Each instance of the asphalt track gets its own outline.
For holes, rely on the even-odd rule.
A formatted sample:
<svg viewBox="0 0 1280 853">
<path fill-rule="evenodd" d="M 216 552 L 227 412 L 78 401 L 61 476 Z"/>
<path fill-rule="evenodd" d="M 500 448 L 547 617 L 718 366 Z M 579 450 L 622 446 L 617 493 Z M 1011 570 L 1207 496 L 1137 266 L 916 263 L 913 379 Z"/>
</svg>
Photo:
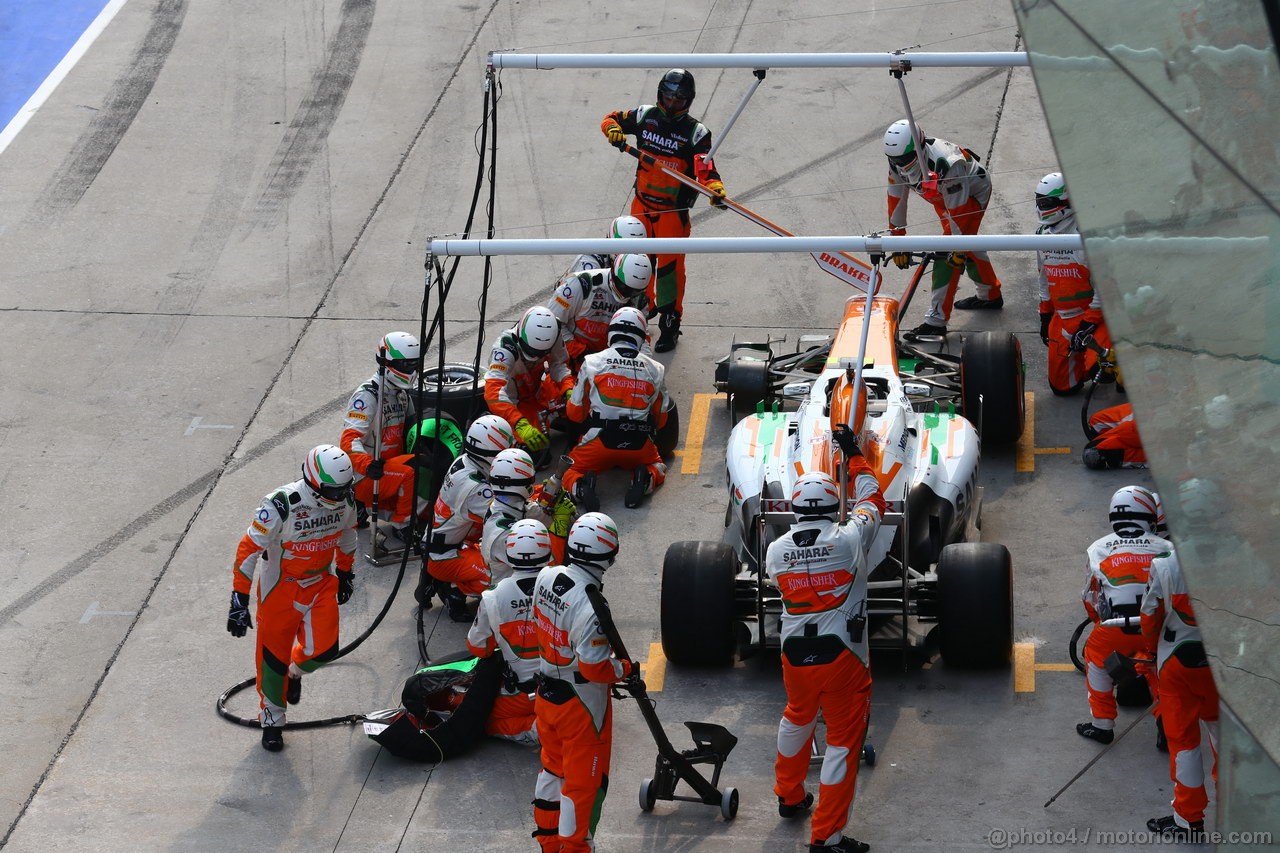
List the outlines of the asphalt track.
<svg viewBox="0 0 1280 853">
<path fill-rule="evenodd" d="M 0 825 L 6 850 L 532 850 L 528 811 L 537 756 L 508 744 L 486 743 L 474 757 L 431 768 L 394 759 L 350 727 L 290 733 L 284 754 L 262 752 L 256 734 L 215 717 L 214 698 L 252 670 L 252 645 L 224 633 L 232 552 L 261 494 L 293 477 L 307 447 L 337 440 L 345 397 L 373 371 L 372 346 L 386 330 L 418 327 L 425 239 L 460 232 L 473 188 L 485 52 L 512 48 L 562 51 L 689 51 L 1020 50 L 1010 7 L 997 0 L 852 5 L 726 1 L 604 7 L 552 0 L 461 5 L 329 0 L 304 5 L 130 0 L 0 156 L 0 365 L 3 520 L 0 573 Z M 1086 715 L 1082 679 L 1057 669 L 1078 619 L 1084 547 L 1103 532 L 1109 492 L 1143 474 L 1093 474 L 1080 466 L 1079 401 L 1050 397 L 1037 338 L 1033 258 L 996 257 L 1006 288 L 1002 313 L 953 317 L 952 329 L 1009 329 L 1022 337 L 1035 404 L 1034 440 L 1022 449 L 990 448 L 983 458 L 984 537 L 1013 551 L 1020 670 L 981 674 L 878 660 L 870 735 L 881 761 L 862 773 L 849 832 L 885 851 L 989 849 L 1001 831 L 1079 849 L 1115 849 L 1095 832 L 1135 830 L 1168 807 L 1168 769 L 1147 722 L 1047 811 L 1041 804 L 1096 752 L 1072 730 Z M 702 437 L 691 433 L 662 493 L 639 511 L 621 507 L 622 473 L 605 480 L 605 506 L 623 526 L 623 553 L 606 586 L 625 639 L 647 655 L 660 713 L 680 746 L 683 719 L 721 722 L 741 738 L 723 777 L 741 790 L 742 811 L 728 824 L 705 806 L 663 804 L 650 816 L 635 807 L 640 779 L 652 773 L 653 746 L 634 706 L 618 704 L 611 788 L 597 836 L 602 850 L 793 850 L 808 840 L 804 825 L 778 821 L 771 791 L 775 724 L 784 700 L 775 662 L 755 659 L 724 672 L 663 668 L 655 653 L 660 559 L 670 541 L 721 535 L 726 411 L 713 401 Z M 884 226 L 882 129 L 901 114 L 896 86 L 880 71 L 772 71 L 716 157 L 730 195 L 799 234 L 864 233 Z M 606 146 L 597 125 L 605 111 L 649 100 L 659 72 L 505 72 L 499 82 L 498 236 L 595 236 L 626 206 L 634 163 Z M 803 257 L 690 256 L 685 337 L 664 362 L 686 419 L 731 340 L 829 330 L 848 291 Z M 996 193 L 983 230 L 1022 234 L 1034 227 L 1033 184 L 1056 164 L 1029 70 L 913 70 L 906 82 L 925 130 L 978 149 L 995 174 Z M 402 593 L 386 622 L 358 652 L 309 680 L 296 720 L 392 707 L 417 660 L 411 603 Z M 546 295 L 567 258 L 495 260 L 485 338 Z M 474 356 L 481 264 L 463 261 L 445 330 L 451 360 Z M 701 72 L 694 111 L 716 130 L 751 82 L 746 72 Z M 344 638 L 360 632 L 385 601 L 395 572 L 362 566 L 357 595 L 344 610 Z M 752 235 L 749 225 L 726 214 L 695 210 L 695 235 Z M 463 629 L 435 616 L 428 614 L 433 654 L 460 648 Z M 916 233 L 938 233 L 917 202 L 910 217 Z M 906 281 L 891 269 L 888 293 Z"/>
</svg>

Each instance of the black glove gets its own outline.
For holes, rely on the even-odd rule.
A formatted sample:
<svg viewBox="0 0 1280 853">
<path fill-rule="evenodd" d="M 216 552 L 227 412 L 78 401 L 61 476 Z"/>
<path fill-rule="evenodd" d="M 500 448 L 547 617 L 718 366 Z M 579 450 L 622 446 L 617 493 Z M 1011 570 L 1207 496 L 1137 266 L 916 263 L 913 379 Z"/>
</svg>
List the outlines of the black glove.
<svg viewBox="0 0 1280 853">
<path fill-rule="evenodd" d="M 338 569 L 337 574 L 338 581 L 337 600 L 339 605 L 345 604 L 352 596 L 354 589 L 354 584 L 353 580 L 354 574 L 353 570 L 344 571 Z"/>
<path fill-rule="evenodd" d="M 232 592 L 227 625 L 228 632 L 235 637 L 244 637 L 248 629 L 253 627 L 249 609 L 249 594 Z"/>
<path fill-rule="evenodd" d="M 383 475 L 384 471 L 384 460 L 380 459 L 373 459 L 370 463 L 366 470 L 365 475 L 367 478 L 375 481 L 380 479 Z"/>
<path fill-rule="evenodd" d="M 846 459 L 862 455 L 862 451 L 852 430 L 845 424 L 837 424 L 833 431 L 833 439 L 844 455 Z"/>
<path fill-rule="evenodd" d="M 1054 315 L 1052 311 L 1047 313 L 1040 313 L 1040 326 L 1039 333 L 1044 345 L 1048 346 L 1050 343 L 1049 333 L 1051 321 Z"/>
<path fill-rule="evenodd" d="M 645 683 L 641 675 L 640 662 L 632 660 L 627 662 L 629 667 L 628 675 L 624 677 L 623 682 L 628 691 L 634 692 L 646 689 Z"/>
<path fill-rule="evenodd" d="M 1088 348 L 1088 340 L 1091 339 L 1093 332 L 1097 330 L 1099 324 L 1091 323 L 1086 321 L 1081 323 L 1077 330 L 1072 336 L 1070 346 L 1071 351 L 1082 352 Z"/>
</svg>

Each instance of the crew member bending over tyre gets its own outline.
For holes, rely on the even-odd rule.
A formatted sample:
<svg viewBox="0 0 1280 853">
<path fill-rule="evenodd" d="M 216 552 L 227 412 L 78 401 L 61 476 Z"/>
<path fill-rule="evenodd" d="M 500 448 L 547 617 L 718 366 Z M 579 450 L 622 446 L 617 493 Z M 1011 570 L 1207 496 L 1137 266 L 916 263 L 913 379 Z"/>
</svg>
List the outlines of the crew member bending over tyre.
<svg viewBox="0 0 1280 853">
<path fill-rule="evenodd" d="M 357 544 L 355 504 L 351 494 L 354 471 L 348 455 L 333 445 L 321 445 L 310 450 L 302 466 L 303 479 L 281 486 L 265 498 L 237 549 L 227 630 L 235 637 L 243 637 L 253 626 L 248 607 L 254 576 L 258 566 L 257 688 L 261 705 L 262 746 L 269 751 L 282 750 L 287 705 L 300 701 L 302 675 L 314 671 L 335 657 L 338 649 L 338 609 L 353 593 L 354 555 Z"/>
<path fill-rule="evenodd" d="M 573 385 L 573 378 L 567 365 L 568 357 L 563 344 L 559 322 L 545 306 L 533 306 L 527 310 L 515 326 L 502 332 L 491 348 L 490 361 L 485 376 L 484 397 L 490 412 L 507 421 L 515 432 L 520 443 L 532 454 L 539 454 L 549 446 L 549 439 L 544 430 L 544 412 L 559 399 L 567 399 Z"/>
<path fill-rule="evenodd" d="M 538 575 L 533 597 L 540 659 L 540 683 L 535 702 L 542 765 L 534 795 L 535 837 L 545 853 L 581 853 L 595 849 L 593 837 L 608 785 L 612 738 L 610 684 L 639 675 L 637 662 L 616 658 L 586 592 L 587 585 L 602 587 L 604 572 L 614 563 L 619 548 L 617 527 L 609 516 L 594 511 L 579 518 L 568 533 L 567 565 L 545 567 Z"/>
<path fill-rule="evenodd" d="M 872 685 L 869 667 L 866 606 L 868 563 L 867 552 L 878 531 L 885 505 L 878 481 L 863 457 L 853 432 L 841 424 L 832 435 L 848 462 L 849 482 L 857 505 L 847 521 L 837 524 L 841 498 L 835 479 L 823 472 L 805 474 L 796 481 L 790 502 L 797 519 L 791 529 L 768 547 L 765 566 L 782 597 L 782 669 L 788 702 L 778 729 L 775 770 L 779 815 L 791 819 L 811 809 L 815 799 L 804 788 L 818 712 L 822 712 L 828 734 L 821 772 L 821 785 L 812 819 L 810 851 L 842 853 L 869 851 L 869 845 L 843 835 L 854 797 L 858 764 L 867 729 Z"/>
</svg>

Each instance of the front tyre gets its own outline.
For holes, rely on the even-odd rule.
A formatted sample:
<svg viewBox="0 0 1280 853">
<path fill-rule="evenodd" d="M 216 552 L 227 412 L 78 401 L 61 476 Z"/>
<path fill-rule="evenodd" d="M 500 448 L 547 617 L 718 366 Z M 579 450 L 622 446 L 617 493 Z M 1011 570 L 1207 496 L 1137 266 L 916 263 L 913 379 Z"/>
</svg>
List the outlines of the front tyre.
<svg viewBox="0 0 1280 853">
<path fill-rule="evenodd" d="M 736 646 L 733 630 L 734 587 L 738 564 L 732 548 L 724 542 L 682 541 L 669 546 L 663 563 L 660 604 L 661 637 L 664 655 L 678 665 L 709 666 L 727 666 L 733 663 Z"/>
</svg>

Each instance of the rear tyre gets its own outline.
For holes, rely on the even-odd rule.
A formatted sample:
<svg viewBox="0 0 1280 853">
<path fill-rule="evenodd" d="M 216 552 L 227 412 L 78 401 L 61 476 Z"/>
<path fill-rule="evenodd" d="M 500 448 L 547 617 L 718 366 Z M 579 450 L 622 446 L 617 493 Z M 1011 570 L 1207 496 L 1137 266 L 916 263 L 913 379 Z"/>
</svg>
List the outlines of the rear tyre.
<svg viewBox="0 0 1280 853">
<path fill-rule="evenodd" d="M 769 391 L 769 361 L 756 358 L 739 356 L 729 363 L 727 378 L 728 404 L 732 421 L 735 422 L 755 411 L 758 404 L 767 398 Z"/>
<path fill-rule="evenodd" d="M 937 569 L 940 651 L 947 666 L 981 668 L 1007 665 L 1012 655 L 1013 629 L 1011 555 L 1003 545 L 991 543 L 955 543 L 942 549 Z"/>
<path fill-rule="evenodd" d="M 473 419 L 486 412 L 487 408 L 483 398 L 483 384 L 479 375 L 472 365 L 463 363 L 446 363 L 442 370 L 438 365 L 423 370 L 423 394 L 422 405 L 424 409 L 440 409 L 452 416 L 464 431 Z"/>
<path fill-rule="evenodd" d="M 736 647 L 733 630 L 734 591 L 737 562 L 731 546 L 723 542 L 683 541 L 669 545 L 663 564 L 660 603 L 661 636 L 664 655 L 672 662 L 681 665 L 708 666 L 726 666 L 732 664 Z"/>
<path fill-rule="evenodd" d="M 1023 392 L 1024 367 L 1019 340 L 1011 333 L 980 332 L 967 335 L 961 353 L 962 413 L 976 426 L 984 442 L 995 444 L 1013 443 L 1022 435 L 1025 419 Z"/>
</svg>

